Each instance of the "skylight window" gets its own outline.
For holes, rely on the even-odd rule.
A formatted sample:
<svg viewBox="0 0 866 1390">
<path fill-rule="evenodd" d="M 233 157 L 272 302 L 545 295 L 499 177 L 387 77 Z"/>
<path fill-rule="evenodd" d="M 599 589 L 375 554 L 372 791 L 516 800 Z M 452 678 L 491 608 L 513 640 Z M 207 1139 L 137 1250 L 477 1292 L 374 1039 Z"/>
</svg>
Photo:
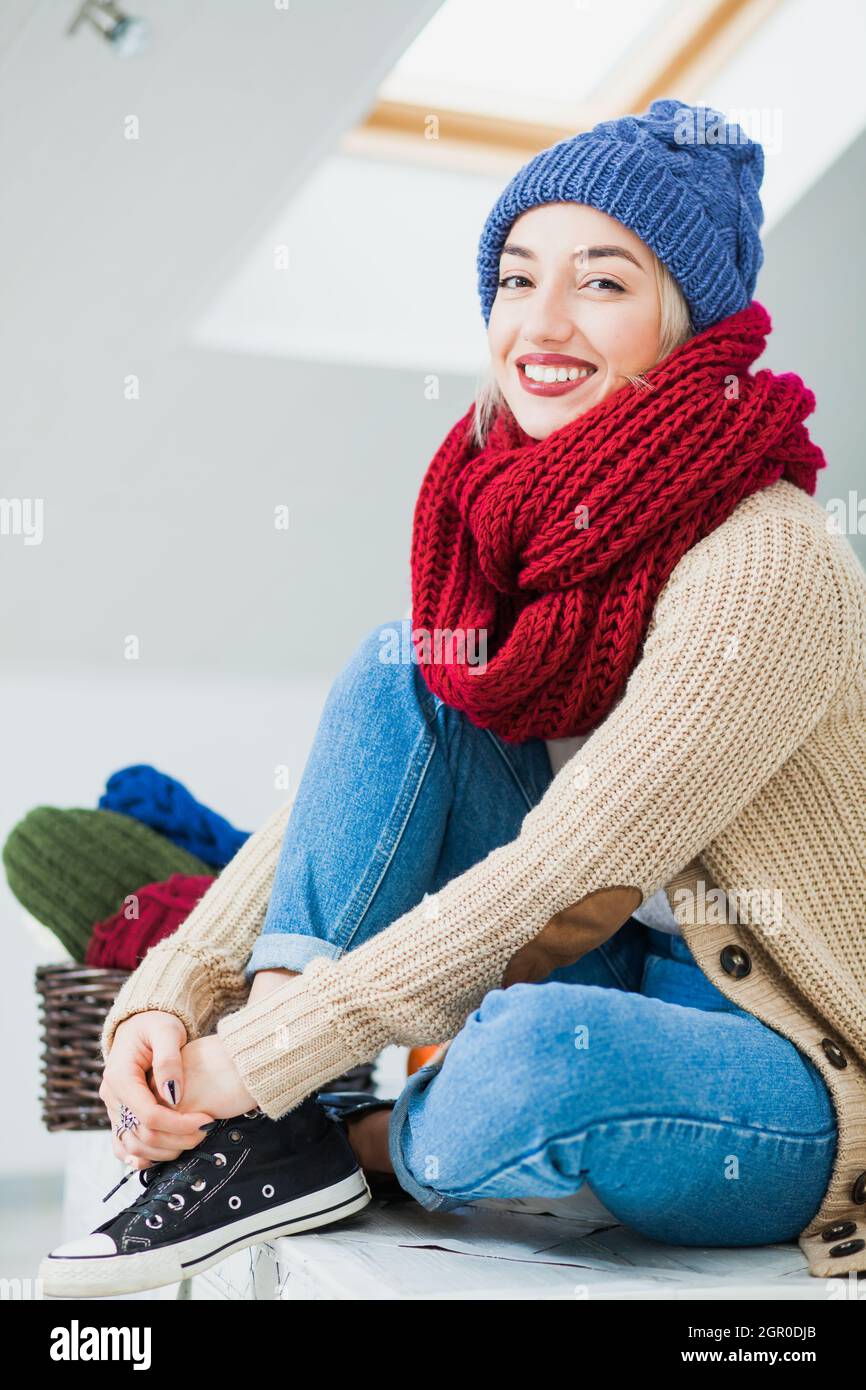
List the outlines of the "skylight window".
<svg viewBox="0 0 866 1390">
<path fill-rule="evenodd" d="M 631 50 L 646 42 L 661 21 L 684 6 L 677 0 L 618 0 L 615 7 L 593 0 L 545 0 L 542 6 L 532 6 L 525 0 L 447 0 L 380 86 L 380 99 L 535 122 L 570 125 Z"/>
</svg>

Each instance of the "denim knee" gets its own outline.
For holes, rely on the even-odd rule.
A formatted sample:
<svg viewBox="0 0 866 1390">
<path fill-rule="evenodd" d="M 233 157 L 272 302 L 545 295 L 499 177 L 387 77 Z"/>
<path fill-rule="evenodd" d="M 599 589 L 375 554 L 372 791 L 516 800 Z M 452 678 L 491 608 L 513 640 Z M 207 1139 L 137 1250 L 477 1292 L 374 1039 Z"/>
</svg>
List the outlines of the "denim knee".
<svg viewBox="0 0 866 1390">
<path fill-rule="evenodd" d="M 427 723 L 432 723 L 443 702 L 431 692 L 421 676 L 417 656 L 411 638 L 412 625 L 410 619 L 399 619 L 377 625 L 367 633 L 333 683 L 327 699 L 331 702 L 354 694 L 363 696 L 364 702 L 377 709 L 379 701 L 393 700 L 395 695 L 404 696 L 415 712 L 420 711 Z"/>
<path fill-rule="evenodd" d="M 489 991 L 476 1012 L 468 1017 L 462 1031 L 452 1045 L 452 1068 L 462 1056 L 475 1084 L 490 1085 L 489 1103 L 513 1116 L 549 1103 L 548 1098 L 570 1094 L 582 1069 L 580 1064 L 617 1008 L 620 992 L 602 986 L 553 982 L 523 983 Z M 588 1103 L 593 1092 L 583 1092 Z M 587 1121 L 599 1117 L 586 1113 Z"/>
<path fill-rule="evenodd" d="M 378 624 L 367 632 L 355 649 L 342 671 L 341 675 L 366 673 L 374 675 L 378 674 L 387 663 L 382 660 L 381 654 L 386 645 L 387 634 L 394 630 L 399 631 L 399 622 Z"/>
<path fill-rule="evenodd" d="M 412 659 L 411 644 L 408 639 L 411 626 L 406 620 L 397 620 L 377 625 L 367 632 L 334 682 L 335 688 L 345 683 L 353 684 L 360 679 L 382 684 L 393 677 L 395 671 L 412 671 L 415 664 Z"/>
<path fill-rule="evenodd" d="M 466 1018 L 463 1028 L 452 1044 L 451 1053 L 462 1043 L 462 1048 L 482 1049 L 486 1047 L 497 1049 L 507 1046 L 512 1056 L 518 1059 L 545 1057 L 549 1060 L 563 1041 L 573 1050 L 573 1040 L 597 1014 L 598 1010 L 611 1008 L 611 996 L 620 993 L 594 984 L 567 983 L 552 980 L 535 983 L 516 983 L 506 988 L 494 988 L 487 992 L 478 1008 Z"/>
</svg>

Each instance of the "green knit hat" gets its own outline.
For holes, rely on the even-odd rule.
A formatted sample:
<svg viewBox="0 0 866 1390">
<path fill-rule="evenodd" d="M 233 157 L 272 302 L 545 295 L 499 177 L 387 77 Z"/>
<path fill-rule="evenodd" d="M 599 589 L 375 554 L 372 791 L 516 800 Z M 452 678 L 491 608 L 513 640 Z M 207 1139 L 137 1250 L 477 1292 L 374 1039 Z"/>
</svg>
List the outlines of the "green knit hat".
<svg viewBox="0 0 866 1390">
<path fill-rule="evenodd" d="M 26 910 L 55 934 L 75 961 L 83 962 L 93 926 L 120 911 L 125 897 L 147 884 L 163 881 L 175 873 L 213 876 L 214 869 L 134 817 L 112 811 L 42 806 L 33 809 L 14 826 L 3 848 L 2 857 L 10 889 Z"/>
</svg>

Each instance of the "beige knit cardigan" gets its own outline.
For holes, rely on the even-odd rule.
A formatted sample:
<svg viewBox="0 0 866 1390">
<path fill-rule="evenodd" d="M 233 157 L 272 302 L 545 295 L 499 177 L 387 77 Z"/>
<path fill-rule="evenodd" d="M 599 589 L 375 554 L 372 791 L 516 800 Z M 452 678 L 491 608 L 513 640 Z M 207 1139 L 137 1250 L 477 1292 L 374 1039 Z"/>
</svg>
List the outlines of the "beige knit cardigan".
<svg viewBox="0 0 866 1390">
<path fill-rule="evenodd" d="M 245 843 L 176 933 L 153 948 L 122 988 L 105 1022 L 102 1043 L 105 1059 L 118 1023 L 140 1010 L 165 1009 L 182 1018 L 190 1040 L 216 1028 L 248 1089 L 268 1115 L 276 1119 L 335 1076 L 392 1044 L 427 1044 L 451 1039 L 489 990 L 544 975 L 613 934 L 639 903 L 663 887 L 700 969 L 724 995 L 794 1043 L 819 1069 L 833 1096 L 839 1131 L 836 1161 L 820 1210 L 798 1239 L 814 1276 L 866 1269 L 866 580 L 848 540 L 829 530 L 827 514 L 815 500 L 784 479 L 742 501 L 727 520 L 685 553 L 657 598 L 642 654 L 617 705 L 555 778 L 516 836 L 362 945 L 337 959 L 316 957 L 298 975 L 250 1006 L 243 969 L 264 919 L 291 804 L 285 804 Z"/>
</svg>

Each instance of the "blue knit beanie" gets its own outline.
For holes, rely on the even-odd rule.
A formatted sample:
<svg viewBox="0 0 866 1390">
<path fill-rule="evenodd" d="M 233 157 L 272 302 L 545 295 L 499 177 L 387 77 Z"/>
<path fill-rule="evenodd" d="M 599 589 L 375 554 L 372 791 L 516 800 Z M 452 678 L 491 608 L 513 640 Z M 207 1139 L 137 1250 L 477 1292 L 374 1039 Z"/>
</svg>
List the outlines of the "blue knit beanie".
<svg viewBox="0 0 866 1390">
<path fill-rule="evenodd" d="M 764 216 L 759 194 L 764 168 L 763 148 L 715 108 L 692 106 L 674 99 L 654 100 L 646 113 L 601 122 L 590 130 L 561 141 L 535 155 L 508 183 L 488 216 L 481 235 L 477 257 L 478 285 L 485 325 L 497 291 L 501 250 L 518 215 L 542 203 L 577 202 L 602 210 L 633 231 L 671 271 L 688 303 L 694 331 L 699 332 L 749 304 L 763 257 L 759 231 Z"/>
</svg>

